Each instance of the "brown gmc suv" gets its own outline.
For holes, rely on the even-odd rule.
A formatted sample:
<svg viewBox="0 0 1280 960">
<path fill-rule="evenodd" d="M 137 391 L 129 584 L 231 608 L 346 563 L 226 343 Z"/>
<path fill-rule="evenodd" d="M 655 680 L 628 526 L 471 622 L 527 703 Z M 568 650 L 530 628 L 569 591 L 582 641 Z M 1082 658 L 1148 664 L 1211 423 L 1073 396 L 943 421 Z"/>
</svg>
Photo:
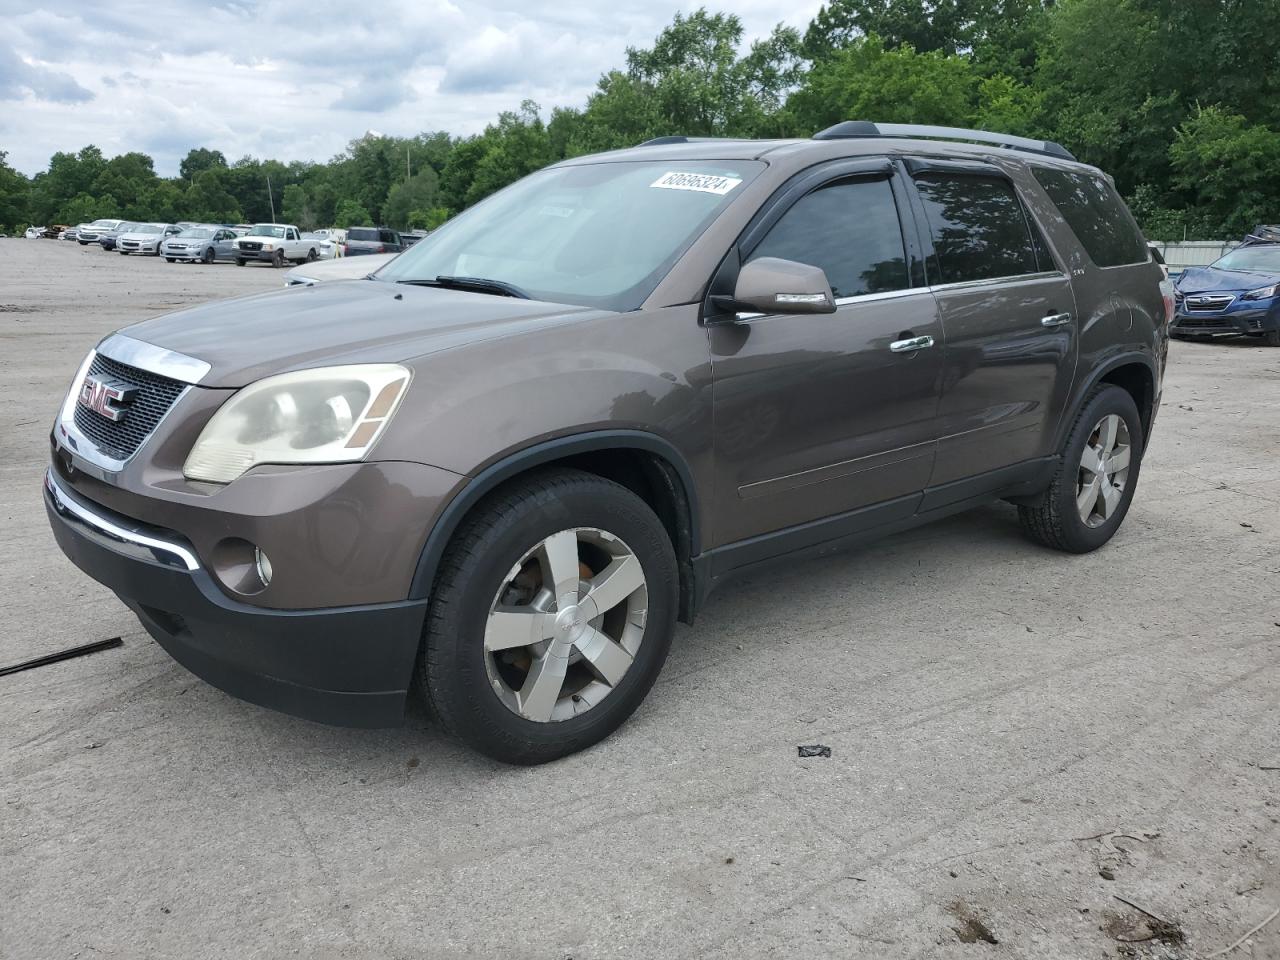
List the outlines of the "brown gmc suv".
<svg viewBox="0 0 1280 960">
<path fill-rule="evenodd" d="M 322 721 L 370 726 L 397 724 L 415 683 L 443 727 L 485 753 L 518 764 L 545 761 L 594 744 L 633 712 L 659 675 L 678 619 L 689 623 L 716 585 L 741 572 L 858 543 L 999 498 L 1015 503 L 1028 534 L 1048 546 L 1082 554 L 1108 542 L 1128 511 L 1159 400 L 1173 294 L 1109 179 L 1055 144 L 977 131 L 846 122 L 804 141 L 658 140 L 624 151 L 569 160 L 530 176 L 467 211 L 368 278 L 300 287 L 152 318 L 108 337 L 86 356 L 54 426 L 45 500 L 57 542 L 78 567 L 116 592 L 160 645 L 192 672 L 244 699 Z"/>
</svg>

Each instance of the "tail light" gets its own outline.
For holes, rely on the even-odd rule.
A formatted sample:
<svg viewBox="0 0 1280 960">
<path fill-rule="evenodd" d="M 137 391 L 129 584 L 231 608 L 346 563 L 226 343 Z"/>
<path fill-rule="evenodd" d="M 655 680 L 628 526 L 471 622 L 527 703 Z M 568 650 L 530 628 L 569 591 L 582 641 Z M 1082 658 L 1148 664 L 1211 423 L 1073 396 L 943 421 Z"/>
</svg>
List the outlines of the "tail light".
<svg viewBox="0 0 1280 960">
<path fill-rule="evenodd" d="M 1165 311 L 1165 323 L 1166 327 L 1171 326 L 1175 317 L 1176 310 L 1175 297 L 1175 289 L 1172 281 L 1166 279 L 1161 281 L 1160 285 Z"/>
<path fill-rule="evenodd" d="M 384 253 L 386 252 L 386 248 L 384 244 L 380 244 L 378 248 L 378 253 Z"/>
<path fill-rule="evenodd" d="M 344 243 L 342 246 L 343 256 L 349 255 L 349 245 Z"/>
</svg>

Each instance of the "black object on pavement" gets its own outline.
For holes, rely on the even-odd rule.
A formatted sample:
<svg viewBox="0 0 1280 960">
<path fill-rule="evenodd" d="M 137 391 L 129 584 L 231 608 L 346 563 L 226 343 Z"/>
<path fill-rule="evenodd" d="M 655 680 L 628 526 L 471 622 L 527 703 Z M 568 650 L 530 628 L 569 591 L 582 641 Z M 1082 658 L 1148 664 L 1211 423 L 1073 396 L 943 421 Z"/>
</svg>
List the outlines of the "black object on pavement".
<svg viewBox="0 0 1280 960">
<path fill-rule="evenodd" d="M 5 667 L 0 667 L 0 676 L 19 672 L 122 646 L 122 640 L 119 636 L 70 648 Z"/>
<path fill-rule="evenodd" d="M 814 745 L 802 745 L 798 746 L 798 756 L 802 758 L 817 757 L 830 758 L 832 753 L 831 748 L 825 745 L 816 744 Z"/>
</svg>

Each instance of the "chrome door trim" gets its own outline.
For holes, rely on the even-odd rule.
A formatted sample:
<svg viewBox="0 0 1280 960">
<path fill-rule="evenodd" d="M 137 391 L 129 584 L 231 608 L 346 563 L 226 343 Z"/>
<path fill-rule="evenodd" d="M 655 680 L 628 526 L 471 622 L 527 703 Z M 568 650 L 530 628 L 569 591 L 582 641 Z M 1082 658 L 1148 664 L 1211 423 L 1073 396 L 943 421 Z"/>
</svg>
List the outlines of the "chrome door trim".
<svg viewBox="0 0 1280 960">
<path fill-rule="evenodd" d="M 837 307 L 855 304 L 893 300 L 932 292 L 929 286 L 917 286 L 898 290 L 857 295 L 833 299 Z M 742 322 L 771 317 L 790 316 L 794 314 L 746 312 L 737 314 L 737 321 Z"/>
<path fill-rule="evenodd" d="M 991 286 L 1032 282 L 1053 279 L 1068 280 L 1067 276 L 1059 271 L 1045 271 L 1036 273 L 969 281 L 947 283 L 931 285 L 929 289 L 935 293 L 974 288 L 978 289 Z"/>
</svg>

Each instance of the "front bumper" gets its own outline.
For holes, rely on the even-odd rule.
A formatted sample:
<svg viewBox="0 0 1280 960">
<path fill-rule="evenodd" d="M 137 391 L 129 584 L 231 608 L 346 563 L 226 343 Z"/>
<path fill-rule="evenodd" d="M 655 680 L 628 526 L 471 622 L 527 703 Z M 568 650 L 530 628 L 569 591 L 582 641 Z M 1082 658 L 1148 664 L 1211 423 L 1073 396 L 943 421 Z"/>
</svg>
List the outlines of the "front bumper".
<svg viewBox="0 0 1280 960">
<path fill-rule="evenodd" d="M 1250 308 L 1234 306 L 1224 311 L 1213 312 L 1187 311 L 1182 304 L 1178 305 L 1171 333 L 1175 334 L 1218 336 L 1256 335 L 1280 329 L 1280 306 L 1273 301 L 1268 301 L 1257 307 Z"/>
<path fill-rule="evenodd" d="M 279 251 L 277 250 L 243 250 L 237 247 L 236 256 L 238 259 L 264 261 L 268 262 L 273 260 Z"/>
<path fill-rule="evenodd" d="M 118 243 L 118 249 L 130 253 L 153 254 L 157 254 L 159 246 L 158 242 L 154 241 L 124 241 Z"/>
<path fill-rule="evenodd" d="M 50 470 L 45 476 L 44 497 L 49 521 L 60 548 L 78 568 L 116 593 L 153 637 L 174 659 L 200 678 L 241 699 L 309 719 L 346 726 L 379 727 L 401 724 L 426 608 L 426 600 L 307 610 L 272 610 L 233 601 L 217 586 L 190 544 L 170 532 L 135 522 L 73 494 Z"/>
<path fill-rule="evenodd" d="M 188 248 L 185 246 L 181 248 L 175 248 L 169 245 L 162 245 L 161 250 L 162 255 L 168 258 L 187 260 L 201 259 L 205 248 Z"/>
</svg>

